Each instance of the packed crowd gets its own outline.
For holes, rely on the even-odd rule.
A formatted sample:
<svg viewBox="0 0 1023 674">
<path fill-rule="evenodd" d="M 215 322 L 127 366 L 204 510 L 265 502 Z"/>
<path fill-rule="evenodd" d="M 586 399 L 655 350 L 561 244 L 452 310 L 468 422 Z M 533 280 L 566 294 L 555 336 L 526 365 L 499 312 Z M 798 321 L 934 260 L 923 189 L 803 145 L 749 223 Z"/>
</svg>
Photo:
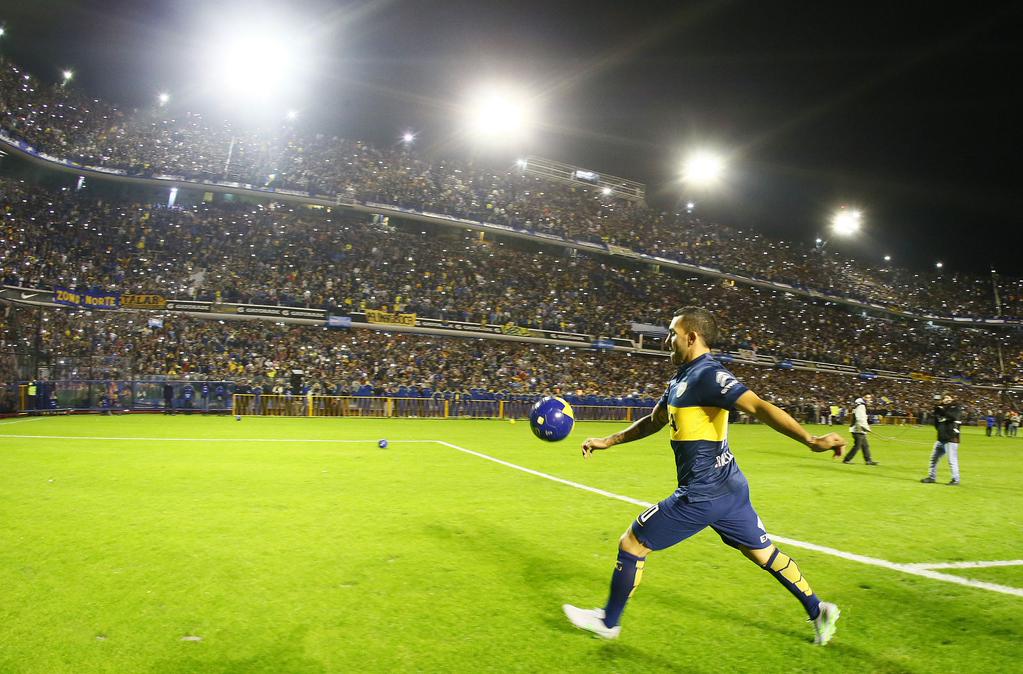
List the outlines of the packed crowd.
<svg viewBox="0 0 1023 674">
<path fill-rule="evenodd" d="M 1008 372 L 1018 372 L 1023 361 L 1023 337 L 1017 333 L 892 320 L 850 312 L 841 305 L 808 301 L 796 295 L 635 266 L 613 265 L 604 257 L 572 256 L 526 243 L 488 241 L 446 229 L 428 232 L 317 209 L 203 205 L 186 209 L 169 209 L 85 196 L 70 189 L 54 191 L 0 178 L 0 276 L 4 283 L 29 287 L 97 287 L 129 293 L 149 293 L 185 299 L 324 308 L 339 314 L 375 309 L 472 322 L 573 331 L 602 336 L 633 336 L 631 322 L 666 325 L 674 309 L 697 300 L 718 313 L 725 327 L 722 350 L 747 349 L 778 358 L 793 358 L 904 372 L 913 371 L 991 380 L 999 370 L 999 349 Z"/>
<path fill-rule="evenodd" d="M 18 330 L 5 323 L 3 350 L 29 350 L 37 317 L 44 322 L 42 339 L 51 354 L 52 372 L 61 379 L 122 380 L 153 378 L 225 381 L 272 390 L 276 383 L 286 387 L 291 370 L 302 370 L 314 394 L 345 395 L 368 391 L 386 395 L 418 395 L 420 391 L 492 391 L 506 396 L 561 391 L 585 398 L 618 398 L 629 404 L 646 405 L 659 396 L 673 369 L 666 357 L 487 340 L 390 334 L 367 330 L 339 330 L 256 321 L 216 321 L 174 316 L 164 317 L 162 325 L 150 324 L 145 315 L 61 310 L 17 310 L 39 315 L 21 317 Z M 919 415 L 931 409 L 933 395 L 952 390 L 976 417 L 1011 404 L 994 389 L 883 379 L 864 380 L 856 376 L 777 369 L 731 362 L 727 365 L 755 392 L 809 420 L 825 415 L 833 404 L 847 409 L 854 398 L 871 392 L 877 399 L 875 413 L 904 416 Z"/>
<path fill-rule="evenodd" d="M 720 347 L 727 350 L 748 349 L 765 355 L 837 363 L 856 367 L 993 380 L 999 371 L 999 348 L 1009 372 L 1019 372 L 1023 357 L 1023 336 L 1013 333 L 874 318 L 829 303 L 808 301 L 800 296 L 610 262 L 607 258 L 574 255 L 527 244 L 486 241 L 446 229 L 430 232 L 360 219 L 324 209 L 233 205 L 168 208 L 91 198 L 69 189 L 54 191 L 0 179 L 0 278 L 6 284 L 27 287 L 78 287 L 218 301 L 315 307 L 341 314 L 375 308 L 426 317 L 577 332 L 606 337 L 633 337 L 632 322 L 666 325 L 674 309 L 696 300 L 717 312 L 727 329 Z"/>
<path fill-rule="evenodd" d="M 705 222 L 684 213 L 659 212 L 583 185 L 564 185 L 530 177 L 518 168 L 496 169 L 464 161 L 418 157 L 407 148 L 375 148 L 365 143 L 309 132 L 289 126 L 256 132 L 211 122 L 195 114 L 172 115 L 163 108 L 125 111 L 81 93 L 71 86 L 45 84 L 6 61 L 0 60 L 0 129 L 51 155 L 135 175 L 171 174 L 206 180 L 233 180 L 258 186 L 293 189 L 446 214 L 625 247 L 629 249 L 900 308 L 946 315 L 989 316 L 996 314 L 991 278 L 954 274 L 919 274 L 897 269 L 872 269 L 835 253 L 822 253 L 805 246 L 766 238 L 757 233 Z M 998 278 L 1002 315 L 1023 317 L 1023 278 Z"/>
</svg>

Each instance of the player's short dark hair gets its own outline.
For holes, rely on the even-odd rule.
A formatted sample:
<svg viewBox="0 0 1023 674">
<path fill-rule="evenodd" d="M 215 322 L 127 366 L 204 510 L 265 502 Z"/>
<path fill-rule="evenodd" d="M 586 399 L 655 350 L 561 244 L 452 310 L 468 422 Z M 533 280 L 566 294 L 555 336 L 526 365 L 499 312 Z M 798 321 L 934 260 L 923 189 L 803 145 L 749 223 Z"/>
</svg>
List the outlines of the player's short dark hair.
<svg viewBox="0 0 1023 674">
<path fill-rule="evenodd" d="M 701 336 L 707 346 L 711 347 L 716 344 L 718 337 L 718 326 L 714 315 L 708 310 L 702 307 L 688 306 L 677 310 L 675 314 L 688 331 L 694 332 Z"/>
</svg>

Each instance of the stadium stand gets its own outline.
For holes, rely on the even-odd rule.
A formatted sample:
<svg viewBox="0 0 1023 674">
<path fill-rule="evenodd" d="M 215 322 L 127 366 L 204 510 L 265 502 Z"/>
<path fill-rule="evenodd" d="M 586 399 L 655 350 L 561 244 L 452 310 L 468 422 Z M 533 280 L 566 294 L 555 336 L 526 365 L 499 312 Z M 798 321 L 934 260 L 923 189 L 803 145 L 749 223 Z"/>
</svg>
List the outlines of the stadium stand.
<svg viewBox="0 0 1023 674">
<path fill-rule="evenodd" d="M 47 85 L 0 59 L 0 128 L 7 138 L 30 144 L 37 152 L 130 176 L 172 175 L 197 180 L 231 181 L 465 218 L 697 264 L 740 271 L 750 277 L 791 284 L 793 292 L 773 290 L 587 252 L 569 252 L 552 240 L 547 244 L 395 219 L 389 222 L 346 210 L 275 203 L 202 204 L 171 208 L 0 179 L 0 275 L 5 286 L 86 289 L 194 300 L 315 308 L 350 316 L 370 309 L 461 322 L 580 333 L 597 338 L 634 338 L 632 323 L 664 325 L 674 309 L 696 298 L 719 314 L 725 329 L 722 350 L 841 366 L 874 378 L 735 364 L 736 369 L 780 403 L 810 418 L 834 403 L 874 390 L 892 414 L 920 415 L 936 392 L 951 385 L 928 380 L 949 376 L 965 382 L 1014 383 L 1023 363 L 1023 339 L 1018 330 L 963 327 L 895 317 L 888 311 L 867 312 L 794 291 L 807 288 L 903 311 L 937 312 L 940 316 L 993 316 L 992 279 L 962 275 L 919 275 L 896 269 L 866 271 L 852 260 L 676 213 L 658 212 L 633 201 L 473 163 L 417 157 L 406 148 L 377 149 L 365 143 L 320 135 L 289 125 L 260 133 L 212 123 L 198 115 L 153 109 L 125 112 L 70 87 Z M 318 392 L 441 390 L 533 395 L 559 387 L 606 402 L 624 399 L 649 401 L 666 375 L 663 357 L 517 343 L 388 334 L 370 330 L 336 331 L 308 326 L 212 321 L 167 314 L 163 327 L 148 325 L 146 314 L 32 309 L 5 304 L 2 379 L 9 384 L 21 378 L 18 362 L 45 349 L 53 376 L 83 379 L 198 378 L 272 388 L 279 373 L 301 368 Z M 997 280 L 1003 315 L 1021 317 L 1021 279 L 1001 278 Z M 1004 404 L 995 389 L 968 387 L 961 390 L 975 416 Z M 891 380 L 884 372 L 917 377 Z"/>
<path fill-rule="evenodd" d="M 380 149 L 361 142 L 327 136 L 289 125 L 252 132 L 208 121 L 196 114 L 172 113 L 160 108 L 127 112 L 85 95 L 70 86 L 47 85 L 7 61 L 0 61 L 0 128 L 9 135 L 53 156 L 132 175 L 165 175 L 214 180 L 230 180 L 256 186 L 286 188 L 368 203 L 377 203 L 514 226 L 577 240 L 600 242 L 681 261 L 742 272 L 749 276 L 898 308 L 946 316 L 987 317 L 996 315 L 991 278 L 963 274 L 913 273 L 895 268 L 870 270 L 836 253 L 821 254 L 801 246 L 677 213 L 658 212 L 634 202 L 600 194 L 596 190 L 574 187 L 527 177 L 513 168 L 497 170 L 467 162 L 421 158 L 403 147 Z M 1020 278 L 997 278 L 1002 316 L 1023 317 L 1023 282 Z"/>
</svg>

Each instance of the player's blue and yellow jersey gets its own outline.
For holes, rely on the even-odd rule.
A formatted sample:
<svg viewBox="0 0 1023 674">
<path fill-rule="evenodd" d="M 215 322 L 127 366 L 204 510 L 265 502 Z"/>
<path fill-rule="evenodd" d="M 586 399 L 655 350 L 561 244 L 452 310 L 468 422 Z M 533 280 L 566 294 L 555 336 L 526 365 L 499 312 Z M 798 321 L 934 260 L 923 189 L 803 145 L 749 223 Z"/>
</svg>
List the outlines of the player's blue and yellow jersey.
<svg viewBox="0 0 1023 674">
<path fill-rule="evenodd" d="M 747 483 L 729 448 L 727 437 L 728 416 L 738 398 L 748 390 L 737 378 L 707 353 L 681 367 L 669 383 L 659 403 L 667 407 L 671 432 L 671 445 L 675 456 L 678 482 L 678 494 L 693 502 L 711 500 L 745 488 Z"/>
</svg>

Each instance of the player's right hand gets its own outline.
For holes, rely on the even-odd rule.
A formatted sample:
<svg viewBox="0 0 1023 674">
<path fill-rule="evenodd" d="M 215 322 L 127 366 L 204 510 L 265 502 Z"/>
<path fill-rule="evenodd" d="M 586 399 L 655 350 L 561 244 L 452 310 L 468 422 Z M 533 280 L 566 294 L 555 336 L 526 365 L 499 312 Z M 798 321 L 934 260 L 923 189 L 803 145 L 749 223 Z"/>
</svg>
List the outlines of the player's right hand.
<svg viewBox="0 0 1023 674">
<path fill-rule="evenodd" d="M 841 457 L 847 444 L 845 439 L 837 433 L 832 432 L 822 436 L 815 436 L 811 437 L 810 446 L 811 451 L 816 452 L 833 452 L 835 458 Z"/>
<path fill-rule="evenodd" d="M 588 457 L 593 451 L 605 449 L 609 448 L 611 446 L 611 442 L 606 438 L 588 438 L 582 445 L 582 454 L 584 458 Z"/>
</svg>

